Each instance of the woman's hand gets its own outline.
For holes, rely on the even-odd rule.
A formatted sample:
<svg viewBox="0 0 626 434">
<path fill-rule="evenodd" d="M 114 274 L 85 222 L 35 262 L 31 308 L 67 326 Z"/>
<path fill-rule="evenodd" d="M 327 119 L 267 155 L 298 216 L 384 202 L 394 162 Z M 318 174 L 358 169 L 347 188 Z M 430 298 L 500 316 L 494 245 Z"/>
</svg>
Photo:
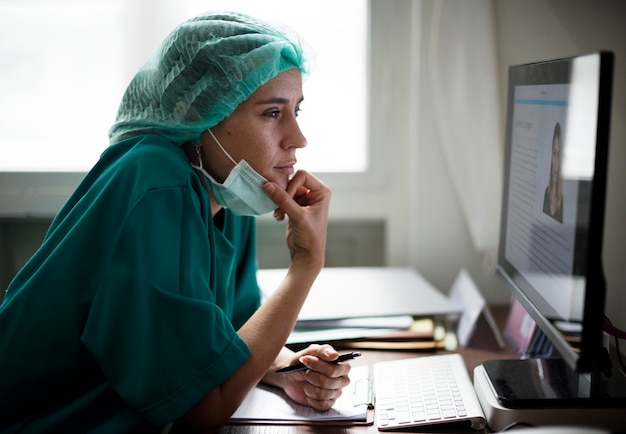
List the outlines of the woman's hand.
<svg viewBox="0 0 626 434">
<path fill-rule="evenodd" d="M 350 383 L 348 376 L 351 366 L 349 362 L 333 363 L 340 354 L 330 345 L 320 345 L 314 344 L 295 354 L 289 364 L 301 362 L 307 366 L 309 370 L 283 374 L 273 374 L 280 377 L 280 385 L 291 399 L 299 403 L 321 411 L 330 409 L 342 393 L 342 389 Z"/>
<path fill-rule="evenodd" d="M 282 221 L 286 214 L 289 218 L 287 229 L 287 243 L 291 256 L 292 262 L 302 261 L 307 264 L 322 267 L 324 262 L 329 207 L 332 194 L 330 188 L 310 173 L 301 170 L 297 172 L 288 185 L 286 190 L 279 189 L 274 182 L 267 182 L 264 187 L 265 192 L 279 207 L 274 214 L 275 220 Z"/>
</svg>

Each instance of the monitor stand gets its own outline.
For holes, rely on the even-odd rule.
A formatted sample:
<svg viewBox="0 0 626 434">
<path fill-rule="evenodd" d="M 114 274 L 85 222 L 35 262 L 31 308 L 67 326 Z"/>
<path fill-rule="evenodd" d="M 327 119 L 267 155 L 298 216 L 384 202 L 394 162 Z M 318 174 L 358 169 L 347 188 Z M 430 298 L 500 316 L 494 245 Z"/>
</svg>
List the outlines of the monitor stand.
<svg viewBox="0 0 626 434">
<path fill-rule="evenodd" d="M 591 398 L 579 398 L 572 390 L 572 372 L 561 359 L 531 359 L 527 360 L 512 360 L 488 361 L 476 367 L 474 371 L 474 387 L 489 426 L 492 430 L 499 431 L 518 424 L 523 426 L 560 425 L 597 427 L 613 431 L 622 431 L 626 425 L 626 381 L 620 372 L 614 372 L 603 393 L 594 391 Z"/>
</svg>

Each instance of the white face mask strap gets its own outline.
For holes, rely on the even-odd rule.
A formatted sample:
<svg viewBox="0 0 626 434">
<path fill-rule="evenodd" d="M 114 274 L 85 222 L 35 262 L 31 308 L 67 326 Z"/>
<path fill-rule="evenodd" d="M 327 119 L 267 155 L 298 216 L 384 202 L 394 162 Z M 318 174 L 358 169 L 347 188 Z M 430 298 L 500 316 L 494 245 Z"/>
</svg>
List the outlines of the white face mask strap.
<svg viewBox="0 0 626 434">
<path fill-rule="evenodd" d="M 201 153 L 201 146 L 199 145 L 195 147 L 196 152 L 198 157 L 199 164 L 199 168 L 202 169 L 203 169 L 203 165 Z"/>
<path fill-rule="evenodd" d="M 237 162 L 229 155 L 221 144 L 210 129 L 207 129 L 207 130 L 219 147 L 232 163 L 236 166 L 237 164 Z"/>
</svg>

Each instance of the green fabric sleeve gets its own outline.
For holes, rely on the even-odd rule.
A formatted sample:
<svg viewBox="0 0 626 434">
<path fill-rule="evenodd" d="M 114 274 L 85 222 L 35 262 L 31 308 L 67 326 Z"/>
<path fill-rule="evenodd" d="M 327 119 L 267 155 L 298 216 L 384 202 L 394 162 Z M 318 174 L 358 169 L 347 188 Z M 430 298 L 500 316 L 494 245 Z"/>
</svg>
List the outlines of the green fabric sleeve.
<svg viewBox="0 0 626 434">
<path fill-rule="evenodd" d="M 249 349 L 238 336 L 229 319 L 215 302 L 214 290 L 209 287 L 209 273 L 204 258 L 211 258 L 210 244 L 206 239 L 207 228 L 192 204 L 197 204 L 188 188 L 165 188 L 151 191 L 135 205 L 125 221 L 111 261 L 111 272 L 105 275 L 94 296 L 81 339 L 117 393 L 153 423 L 159 425 L 179 418 L 201 398 L 228 378 L 248 357 Z"/>
</svg>

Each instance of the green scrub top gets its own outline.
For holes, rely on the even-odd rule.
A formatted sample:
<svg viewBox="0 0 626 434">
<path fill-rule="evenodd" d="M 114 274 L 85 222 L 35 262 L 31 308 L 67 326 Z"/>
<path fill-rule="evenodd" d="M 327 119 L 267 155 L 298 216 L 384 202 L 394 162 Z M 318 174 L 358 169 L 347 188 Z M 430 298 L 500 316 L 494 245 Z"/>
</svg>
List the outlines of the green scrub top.
<svg viewBox="0 0 626 434">
<path fill-rule="evenodd" d="M 88 432 L 117 433 L 163 425 L 179 418 L 210 391 L 227 379 L 249 356 L 249 348 L 235 332 L 260 305 L 260 293 L 256 278 L 256 245 L 254 217 L 237 216 L 225 209 L 212 218 L 209 199 L 198 175 L 180 147 L 152 134 L 117 143 L 108 148 L 55 218 L 40 248 L 13 280 L 0 307 L 0 432 Z"/>
</svg>

